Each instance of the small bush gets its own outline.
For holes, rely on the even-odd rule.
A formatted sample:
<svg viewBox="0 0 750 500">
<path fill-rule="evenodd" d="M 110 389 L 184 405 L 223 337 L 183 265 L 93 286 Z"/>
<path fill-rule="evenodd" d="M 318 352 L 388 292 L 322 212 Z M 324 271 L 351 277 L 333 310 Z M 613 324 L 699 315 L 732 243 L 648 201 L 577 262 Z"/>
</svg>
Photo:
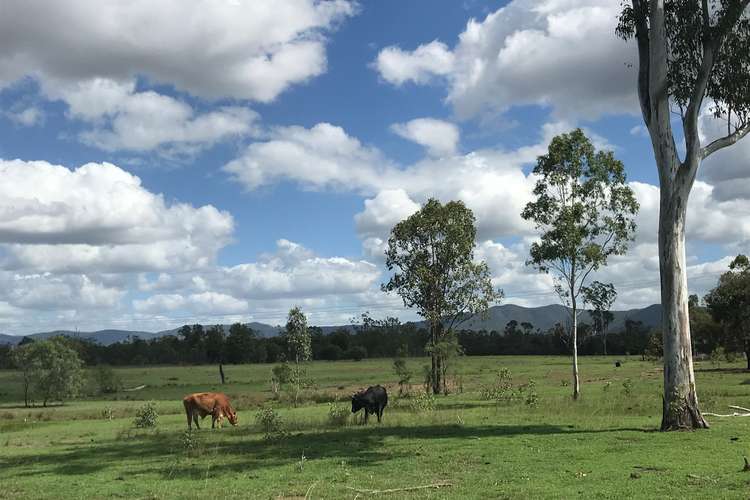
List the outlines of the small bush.
<svg viewBox="0 0 750 500">
<path fill-rule="evenodd" d="M 526 385 L 527 386 L 522 386 L 519 390 L 523 392 L 526 396 L 524 401 L 526 405 L 533 407 L 537 406 L 539 401 L 539 397 L 535 385 L 535 381 L 531 378 Z"/>
<path fill-rule="evenodd" d="M 112 421 L 114 417 L 114 412 L 112 408 L 110 407 L 106 407 L 101 411 L 101 415 L 103 419 Z"/>
<path fill-rule="evenodd" d="M 408 406 L 411 412 L 420 413 L 425 412 L 434 411 L 436 406 L 436 399 L 434 395 L 430 393 L 421 393 L 410 399 L 409 398 Z"/>
<path fill-rule="evenodd" d="M 611 388 L 611 381 L 606 381 L 603 387 L 603 391 L 606 392 Z"/>
<path fill-rule="evenodd" d="M 156 427 L 158 419 L 158 414 L 154 402 L 146 402 L 144 405 L 137 409 L 134 421 L 134 425 L 139 428 L 152 428 Z"/>
<path fill-rule="evenodd" d="M 287 363 L 282 363 L 284 364 L 277 365 L 273 367 L 272 372 L 273 378 L 280 384 L 284 384 L 289 383 L 292 377 L 292 370 L 291 366 Z"/>
<path fill-rule="evenodd" d="M 188 456 L 195 456 L 199 454 L 201 449 L 201 444 L 200 439 L 198 433 L 194 433 L 191 429 L 187 429 L 182 433 L 180 442 L 183 450 Z"/>
<path fill-rule="evenodd" d="M 283 423 L 280 415 L 273 408 L 263 408 L 257 412 L 255 419 L 257 424 L 265 435 L 265 439 L 269 440 L 275 438 L 284 436 Z"/>
<path fill-rule="evenodd" d="M 123 384 L 121 379 L 115 372 L 111 366 L 107 365 L 98 365 L 95 369 L 94 376 L 99 392 L 105 394 L 110 394 L 118 392 L 122 388 Z"/>
<path fill-rule="evenodd" d="M 329 403 L 328 418 L 329 423 L 334 426 L 339 427 L 346 425 L 349 419 L 350 409 L 344 404 L 336 402 Z"/>
<path fill-rule="evenodd" d="M 346 357 L 355 361 L 360 361 L 367 357 L 367 350 L 362 346 L 353 346 L 345 353 Z"/>
<path fill-rule="evenodd" d="M 632 394 L 633 390 L 633 381 L 629 378 L 628 378 L 624 380 L 622 384 L 623 388 L 623 392 L 626 396 L 630 396 Z"/>
<path fill-rule="evenodd" d="M 512 384 L 512 375 L 509 369 L 503 368 L 498 373 L 496 379 L 492 385 L 488 386 L 483 386 L 480 391 L 480 398 L 484 400 L 490 400 L 507 402 L 512 400 L 515 395 Z"/>
</svg>

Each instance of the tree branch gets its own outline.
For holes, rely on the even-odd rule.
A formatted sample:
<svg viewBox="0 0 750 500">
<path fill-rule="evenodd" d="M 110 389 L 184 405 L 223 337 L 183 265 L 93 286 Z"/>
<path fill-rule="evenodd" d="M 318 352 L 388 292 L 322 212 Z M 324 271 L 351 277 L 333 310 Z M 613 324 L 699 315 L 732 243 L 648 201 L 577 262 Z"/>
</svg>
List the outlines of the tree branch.
<svg viewBox="0 0 750 500">
<path fill-rule="evenodd" d="M 639 100 L 643 116 L 646 126 L 650 128 L 651 124 L 651 111 L 649 87 L 649 74 L 650 70 L 649 61 L 649 56 L 650 46 L 648 27 L 646 21 L 646 11 L 644 2 L 648 0 L 633 0 L 633 6 L 635 14 L 636 36 L 639 58 L 638 83 L 638 90 Z"/>
<path fill-rule="evenodd" d="M 721 138 L 715 140 L 700 150 L 700 157 L 701 160 L 722 149 L 733 145 L 750 133 L 750 124 L 745 124 L 733 132 L 733 133 Z"/>
</svg>

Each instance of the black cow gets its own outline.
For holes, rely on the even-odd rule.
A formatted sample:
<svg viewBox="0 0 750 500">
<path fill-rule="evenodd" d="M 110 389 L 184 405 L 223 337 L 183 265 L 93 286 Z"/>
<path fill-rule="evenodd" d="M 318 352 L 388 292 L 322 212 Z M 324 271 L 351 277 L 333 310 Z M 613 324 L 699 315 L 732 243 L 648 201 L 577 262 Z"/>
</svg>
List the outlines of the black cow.
<svg viewBox="0 0 750 500">
<path fill-rule="evenodd" d="M 365 423 L 367 423 L 369 414 L 376 414 L 379 423 L 381 422 L 383 411 L 388 402 L 388 398 L 386 389 L 380 385 L 372 386 L 367 389 L 354 394 L 352 397 L 352 413 L 356 413 L 363 408 L 365 409 Z"/>
</svg>

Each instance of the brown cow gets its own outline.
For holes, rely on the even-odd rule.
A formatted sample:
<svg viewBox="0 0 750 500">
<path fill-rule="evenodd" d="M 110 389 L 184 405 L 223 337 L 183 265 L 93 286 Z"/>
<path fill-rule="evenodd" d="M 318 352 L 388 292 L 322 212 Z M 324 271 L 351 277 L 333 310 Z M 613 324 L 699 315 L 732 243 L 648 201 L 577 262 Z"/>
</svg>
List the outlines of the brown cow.
<svg viewBox="0 0 750 500">
<path fill-rule="evenodd" d="M 238 420 L 237 415 L 231 405 L 228 397 L 222 393 L 205 392 L 189 394 L 183 398 L 183 403 L 186 412 L 188 428 L 190 429 L 193 421 L 199 430 L 198 415 L 203 419 L 210 414 L 212 417 L 212 428 L 214 428 L 218 420 L 220 428 L 225 415 L 233 426 L 236 426 Z"/>
</svg>

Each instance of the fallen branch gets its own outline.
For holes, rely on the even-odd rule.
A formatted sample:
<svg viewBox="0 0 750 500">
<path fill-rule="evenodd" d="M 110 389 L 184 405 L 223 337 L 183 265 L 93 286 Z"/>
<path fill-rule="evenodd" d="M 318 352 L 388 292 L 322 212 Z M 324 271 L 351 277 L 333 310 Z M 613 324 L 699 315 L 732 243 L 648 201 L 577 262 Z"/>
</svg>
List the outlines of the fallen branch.
<svg viewBox="0 0 750 500">
<path fill-rule="evenodd" d="M 365 489 L 359 489 L 347 486 L 346 488 L 358 493 L 367 494 L 383 494 L 424 489 L 438 489 L 444 487 L 448 487 L 453 486 L 453 484 L 445 481 L 435 483 L 426 485 L 387 489 L 383 490 Z"/>
<path fill-rule="evenodd" d="M 123 389 L 123 392 L 130 392 L 137 391 L 143 389 L 147 387 L 147 385 L 143 384 L 145 385 L 142 385 L 132 388 Z"/>
<path fill-rule="evenodd" d="M 739 406 L 732 405 L 727 406 L 731 409 L 740 410 L 746 413 L 734 412 L 730 414 L 721 414 L 706 412 L 702 414 L 707 416 L 724 417 L 750 417 L 750 409 Z"/>
</svg>

